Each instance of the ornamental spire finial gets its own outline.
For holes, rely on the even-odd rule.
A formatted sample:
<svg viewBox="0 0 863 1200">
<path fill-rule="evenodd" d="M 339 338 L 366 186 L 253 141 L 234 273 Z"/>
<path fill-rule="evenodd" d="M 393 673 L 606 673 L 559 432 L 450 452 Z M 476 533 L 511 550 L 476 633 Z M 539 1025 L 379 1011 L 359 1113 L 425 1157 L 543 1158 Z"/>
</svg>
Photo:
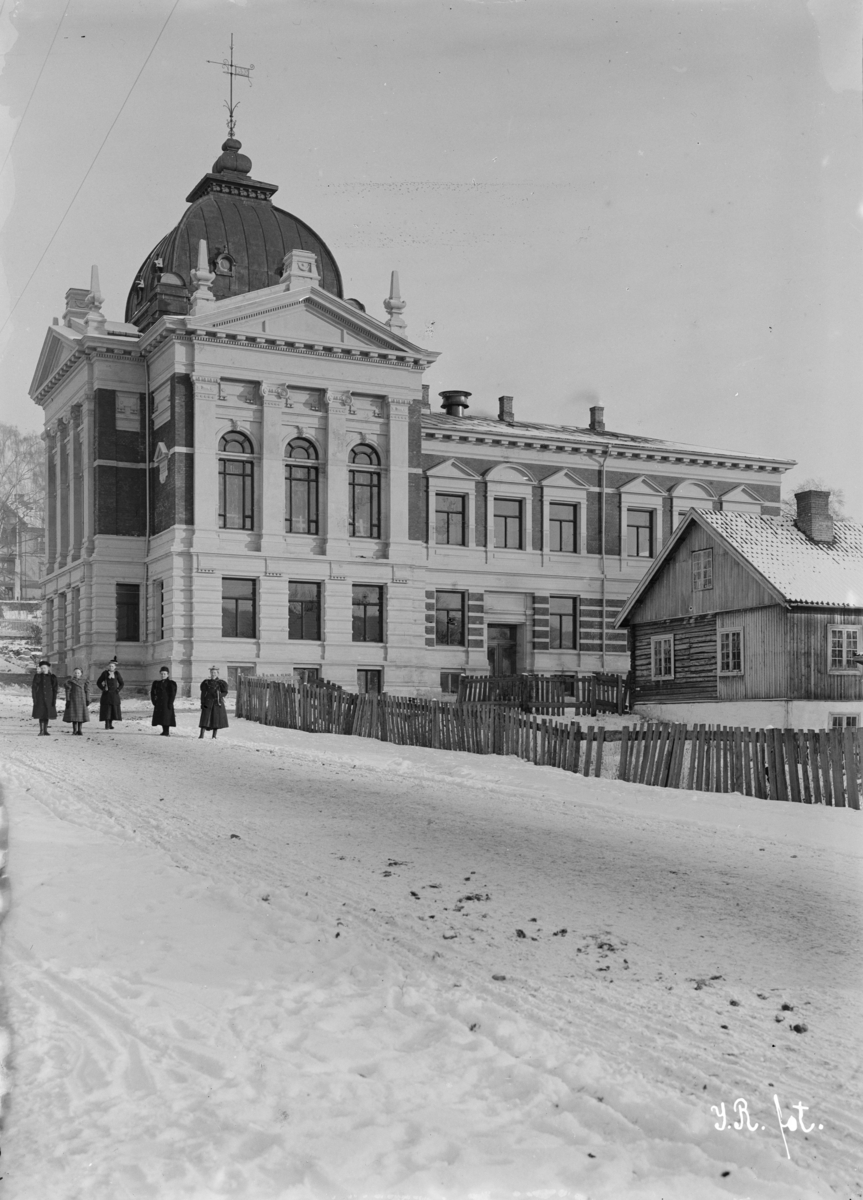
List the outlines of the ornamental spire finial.
<svg viewBox="0 0 863 1200">
<path fill-rule="evenodd" d="M 84 302 L 85 306 L 88 310 L 85 320 L 88 332 L 95 334 L 103 334 L 106 330 L 106 319 L 100 308 L 105 300 L 100 290 L 98 267 L 94 264 L 91 268 L 90 290 Z"/>
<path fill-rule="evenodd" d="M 389 315 L 389 319 L 384 323 L 395 333 L 405 337 L 407 327 L 402 315 L 407 303 L 401 299 L 400 292 L 398 271 L 393 270 L 391 274 L 390 295 L 383 302 L 385 310 Z"/>
<path fill-rule="evenodd" d="M 239 103 L 233 101 L 233 77 L 242 77 L 248 79 L 251 87 L 250 73 L 254 68 L 254 63 L 247 67 L 240 66 L 233 61 L 233 34 L 231 34 L 230 47 L 230 58 L 221 60 L 207 60 L 208 63 L 222 66 L 223 72 L 229 74 L 229 100 L 224 102 L 229 114 L 227 124 L 230 139 L 235 137 L 235 110 Z"/>
</svg>

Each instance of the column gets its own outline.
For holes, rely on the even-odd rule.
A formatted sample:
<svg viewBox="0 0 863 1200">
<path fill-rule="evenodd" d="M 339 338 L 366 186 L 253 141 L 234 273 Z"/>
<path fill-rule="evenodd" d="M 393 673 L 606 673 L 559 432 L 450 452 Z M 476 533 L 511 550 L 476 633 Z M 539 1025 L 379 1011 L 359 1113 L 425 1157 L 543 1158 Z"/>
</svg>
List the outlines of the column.
<svg viewBox="0 0 863 1200">
<path fill-rule="evenodd" d="M 69 547 L 69 465 L 68 460 L 69 438 L 69 425 L 68 418 L 61 418 L 58 423 L 57 452 L 57 528 L 58 532 L 57 559 L 57 567 L 61 568 L 67 564 Z"/>
<path fill-rule="evenodd" d="M 46 501 L 44 514 L 46 549 L 46 574 L 50 574 L 54 569 L 57 552 L 57 491 L 56 468 L 56 426 L 48 426 L 42 434 L 45 447 L 46 469 Z"/>
<path fill-rule="evenodd" d="M 70 561 L 75 561 L 81 557 L 83 518 L 82 508 L 83 492 L 82 465 L 82 405 L 76 402 L 72 407 L 69 434 L 70 486 L 69 506 L 70 510 Z"/>
<path fill-rule="evenodd" d="M 193 549 L 198 552 L 215 551 L 218 546 L 218 459 L 215 435 L 215 406 L 219 396 L 219 379 L 196 374 L 192 376 L 194 391 L 194 461 L 193 474 L 195 531 L 193 537 Z"/>
<path fill-rule="evenodd" d="M 282 421 L 283 399 L 264 383 L 261 388 L 262 397 L 261 454 L 262 479 L 261 496 L 261 550 L 264 554 L 279 555 L 284 553 L 285 488 L 284 483 L 284 457 L 282 447 Z"/>
<path fill-rule="evenodd" d="M 346 421 L 350 402 L 350 393 L 338 393 L 327 391 L 325 402 L 327 415 L 326 434 L 326 461 L 323 467 L 324 521 L 326 539 L 324 553 L 331 558 L 346 558 L 349 552 L 348 541 L 348 478 Z"/>
<path fill-rule="evenodd" d="M 81 402 L 81 451 L 82 485 L 81 511 L 82 523 L 82 555 L 88 558 L 92 556 L 94 546 L 95 524 L 94 479 L 95 415 L 95 400 L 92 391 L 87 391 Z"/>
</svg>

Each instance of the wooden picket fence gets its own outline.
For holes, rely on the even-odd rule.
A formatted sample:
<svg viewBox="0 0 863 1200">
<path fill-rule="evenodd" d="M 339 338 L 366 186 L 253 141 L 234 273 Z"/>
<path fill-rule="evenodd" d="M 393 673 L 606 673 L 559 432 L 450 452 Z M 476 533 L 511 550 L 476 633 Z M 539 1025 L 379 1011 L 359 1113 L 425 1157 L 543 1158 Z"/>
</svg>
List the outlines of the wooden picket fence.
<svg viewBox="0 0 863 1200">
<path fill-rule="evenodd" d="M 855 729 L 808 730 L 735 728 L 700 725 L 690 729 L 683 725 L 647 722 L 615 730 L 569 723 L 523 712 L 516 704 L 471 700 L 454 704 L 437 700 L 350 693 L 331 683 L 295 685 L 278 678 L 239 676 L 235 714 L 259 723 L 320 733 L 335 733 L 372 738 L 397 744 L 484 754 L 512 755 L 529 762 L 596 777 L 605 772 L 621 780 L 662 787 L 743 794 L 762 798 L 859 809 L 863 782 L 863 731 Z"/>
<path fill-rule="evenodd" d="M 511 676 L 494 676 L 464 675 L 460 677 L 456 703 L 488 703 L 517 706 L 526 712 L 531 711 L 548 715 L 564 715 L 568 708 L 579 714 L 596 716 L 600 713 L 612 713 L 623 714 L 628 709 L 631 691 L 630 676 L 595 672 L 590 674 L 544 675 L 523 673 Z"/>
</svg>

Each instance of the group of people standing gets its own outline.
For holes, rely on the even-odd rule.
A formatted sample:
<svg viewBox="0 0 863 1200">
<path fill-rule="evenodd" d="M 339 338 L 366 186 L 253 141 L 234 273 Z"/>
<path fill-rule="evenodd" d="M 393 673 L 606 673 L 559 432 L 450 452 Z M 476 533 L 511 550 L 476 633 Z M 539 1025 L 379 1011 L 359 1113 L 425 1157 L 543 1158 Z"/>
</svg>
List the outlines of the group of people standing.
<svg viewBox="0 0 863 1200">
<path fill-rule="evenodd" d="M 228 692 L 228 684 L 219 677 L 219 670 L 215 666 L 210 668 L 209 677 L 201 683 L 201 713 L 199 723 L 199 738 L 203 738 L 208 729 L 216 739 L 218 730 L 228 726 L 225 698 Z M 48 722 L 57 718 L 58 681 L 47 659 L 41 659 L 32 682 L 32 717 L 39 721 L 39 736 L 49 736 Z M 104 722 L 105 730 L 112 730 L 116 721 L 122 721 L 121 698 L 124 682 L 115 657 L 95 681 L 100 694 L 99 720 Z M 90 686 L 81 669 L 77 667 L 64 683 L 65 699 L 63 722 L 72 724 L 72 735 L 82 736 L 82 724 L 89 722 Z M 162 667 L 150 690 L 150 699 L 153 706 L 152 726 L 161 726 L 161 736 L 170 736 L 170 729 L 176 727 L 174 707 L 178 684 L 170 677 L 170 668 Z"/>
</svg>

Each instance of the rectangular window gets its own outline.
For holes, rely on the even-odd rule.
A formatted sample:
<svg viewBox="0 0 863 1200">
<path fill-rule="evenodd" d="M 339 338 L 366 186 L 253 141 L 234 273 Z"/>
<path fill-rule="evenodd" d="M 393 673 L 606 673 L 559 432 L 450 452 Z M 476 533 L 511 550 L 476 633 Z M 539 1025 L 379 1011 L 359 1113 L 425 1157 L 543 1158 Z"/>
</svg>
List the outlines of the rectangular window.
<svg viewBox="0 0 863 1200">
<path fill-rule="evenodd" d="M 575 553 L 579 552 L 578 539 L 578 505 L 553 502 L 549 507 L 550 551 L 555 552 L 564 552 Z"/>
<path fill-rule="evenodd" d="M 256 634 L 256 588 L 254 579 L 222 578 L 222 637 L 254 638 Z"/>
<path fill-rule="evenodd" d="M 836 625 L 828 627 L 830 671 L 856 670 L 858 665 L 853 659 L 859 652 L 859 640 L 860 626 L 846 625 Z"/>
<path fill-rule="evenodd" d="M 154 623 L 156 640 L 163 640 L 165 637 L 165 607 L 164 584 L 164 580 L 155 580 L 154 585 L 153 601 L 154 609 Z"/>
<path fill-rule="evenodd" d="M 577 597 L 550 596 L 550 630 L 549 645 L 551 649 L 577 649 Z"/>
<path fill-rule="evenodd" d="M 58 638 L 58 652 L 61 656 L 66 652 L 68 634 L 67 625 L 67 598 L 66 593 L 58 593 L 57 600 Z"/>
<path fill-rule="evenodd" d="M 674 675 L 674 656 L 673 635 L 668 636 L 657 636 L 651 638 L 651 677 L 656 680 L 663 679 L 672 679 Z"/>
<path fill-rule="evenodd" d="M 463 672 L 459 671 L 442 671 L 440 674 L 440 685 L 442 694 L 457 694 L 459 689 L 459 681 Z"/>
<path fill-rule="evenodd" d="M 435 540 L 437 544 L 466 545 L 467 514 L 467 497 L 463 495 L 439 494 L 435 495 Z"/>
<path fill-rule="evenodd" d="M 743 629 L 728 629 L 719 631 L 719 675 L 737 675 L 743 673 Z"/>
<path fill-rule="evenodd" d="M 703 550 L 693 551 L 691 556 L 692 570 L 692 591 L 713 590 L 713 551 L 711 547 Z"/>
<path fill-rule="evenodd" d="M 321 614 L 321 585 L 316 583 L 300 582 L 289 582 L 289 639 L 298 640 L 320 640 Z"/>
<path fill-rule="evenodd" d="M 357 642 L 383 642 L 383 586 L 352 585 L 352 641 Z"/>
<path fill-rule="evenodd" d="M 654 558 L 654 512 L 651 510 L 627 509 L 627 552 L 628 556 Z"/>
<path fill-rule="evenodd" d="M 843 713 L 832 713 L 830 716 L 830 727 L 835 729 L 852 728 L 859 728 L 859 714 Z"/>
<path fill-rule="evenodd" d="M 285 533 L 318 534 L 318 467 L 302 462 L 290 461 L 285 468 Z"/>
<path fill-rule="evenodd" d="M 140 396 L 136 393 L 117 391 L 115 395 L 115 428 L 118 430 L 136 432 L 140 432 Z"/>
<path fill-rule="evenodd" d="M 45 645 L 47 656 L 52 656 L 55 644 L 56 644 L 54 622 L 54 598 L 47 598 L 45 604 Z"/>
<path fill-rule="evenodd" d="M 514 499 L 494 499 L 494 544 L 496 548 L 522 548 L 522 501 Z"/>
<path fill-rule="evenodd" d="M 465 642 L 464 601 L 464 592 L 437 591 L 435 595 L 435 615 L 436 625 L 435 640 L 437 645 L 463 646 Z"/>
<path fill-rule="evenodd" d="M 254 464 L 250 461 L 235 459 L 219 459 L 219 528 L 249 530 L 253 529 Z"/>
<path fill-rule="evenodd" d="M 140 586 L 136 584 L 117 583 L 116 588 L 116 625 L 118 642 L 138 642 L 140 638 Z"/>
<path fill-rule="evenodd" d="M 256 673 L 256 668 L 254 664 L 236 664 L 227 666 L 227 682 L 230 691 L 236 692 L 238 684 L 238 678 L 241 676 L 254 676 Z"/>
<path fill-rule="evenodd" d="M 358 669 L 357 674 L 357 686 L 359 694 L 367 694 L 380 695 L 382 691 L 382 671 L 379 669 Z"/>
<path fill-rule="evenodd" d="M 376 471 L 351 470 L 349 482 L 349 537 L 380 538 L 380 473 Z"/>
<path fill-rule="evenodd" d="M 295 667 L 293 671 L 293 680 L 296 685 L 317 683 L 320 679 L 320 668 L 314 667 Z"/>
</svg>

